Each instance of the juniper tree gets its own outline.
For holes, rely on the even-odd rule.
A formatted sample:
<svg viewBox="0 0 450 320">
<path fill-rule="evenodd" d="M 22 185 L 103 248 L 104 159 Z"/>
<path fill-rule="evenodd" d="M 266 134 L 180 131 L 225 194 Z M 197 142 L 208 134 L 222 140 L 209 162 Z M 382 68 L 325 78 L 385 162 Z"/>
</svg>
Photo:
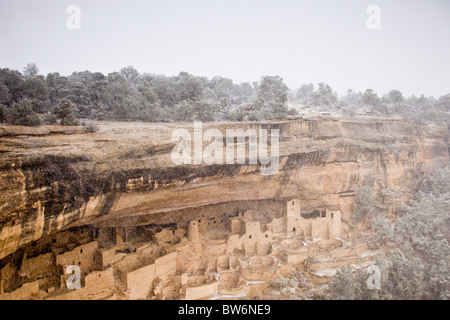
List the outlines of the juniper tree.
<svg viewBox="0 0 450 320">
<path fill-rule="evenodd" d="M 60 125 L 78 125 L 79 123 L 75 116 L 75 105 L 67 99 L 62 99 L 51 111 L 52 114 L 56 115 L 56 117 L 60 119 Z"/>
</svg>

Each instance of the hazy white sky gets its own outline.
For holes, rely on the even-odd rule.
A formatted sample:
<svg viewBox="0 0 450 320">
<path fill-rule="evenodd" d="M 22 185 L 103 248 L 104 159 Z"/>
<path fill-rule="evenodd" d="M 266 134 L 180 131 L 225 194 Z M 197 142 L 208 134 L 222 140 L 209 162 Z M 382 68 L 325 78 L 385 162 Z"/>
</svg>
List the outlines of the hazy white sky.
<svg viewBox="0 0 450 320">
<path fill-rule="evenodd" d="M 304 0 L 105 0 L 0 0 L 0 30 L 2 30 L 0 55 L 0 67 L 21 70 L 29 62 L 35 62 L 42 73 L 59 72 L 64 75 L 83 70 L 98 71 L 106 74 L 131 64 L 141 72 L 176 75 L 181 71 L 210 78 L 219 75 L 230 78 L 236 82 L 257 81 L 263 75 L 280 75 L 289 87 L 298 87 L 303 83 L 326 82 L 341 95 L 349 88 L 360 91 L 373 87 L 380 95 L 394 88 L 401 90 L 405 95 L 420 94 L 439 96 L 450 92 L 450 1 L 446 0 Z M 66 10 L 69 5 L 78 5 L 81 10 L 81 30 L 71 30 L 66 27 L 67 14 Z M 365 24 L 369 15 L 366 11 L 369 5 L 378 5 L 381 10 L 381 30 L 369 30 Z"/>
</svg>

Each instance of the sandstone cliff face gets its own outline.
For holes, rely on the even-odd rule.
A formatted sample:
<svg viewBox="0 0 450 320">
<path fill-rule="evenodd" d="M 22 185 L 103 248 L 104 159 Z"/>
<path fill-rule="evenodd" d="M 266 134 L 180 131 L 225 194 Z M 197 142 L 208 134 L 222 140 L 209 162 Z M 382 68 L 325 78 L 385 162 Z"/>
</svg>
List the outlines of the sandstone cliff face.
<svg viewBox="0 0 450 320">
<path fill-rule="evenodd" d="M 187 221 L 199 214 L 207 215 L 241 206 L 259 206 L 267 215 L 282 209 L 281 203 L 290 198 L 301 198 L 303 210 L 324 206 L 336 206 L 342 211 L 344 221 L 350 218 L 354 191 L 363 184 L 370 183 L 375 189 L 392 188 L 407 197 L 410 176 L 419 171 L 426 171 L 449 161 L 448 130 L 447 126 L 426 126 L 409 123 L 398 119 L 380 118 L 346 118 L 319 117 L 307 119 L 266 123 L 210 123 L 202 125 L 204 130 L 215 127 L 224 130 L 230 128 L 280 128 L 280 161 L 278 173 L 271 176 L 260 175 L 260 165 L 189 165 L 175 166 L 170 159 L 170 153 L 174 145 L 170 137 L 174 129 L 182 127 L 192 130 L 192 124 L 98 123 L 99 132 L 92 134 L 83 133 L 79 128 L 48 127 L 40 130 L 11 126 L 0 127 L 0 258 L 7 256 L 25 245 L 42 237 L 75 225 L 114 226 Z"/>
</svg>

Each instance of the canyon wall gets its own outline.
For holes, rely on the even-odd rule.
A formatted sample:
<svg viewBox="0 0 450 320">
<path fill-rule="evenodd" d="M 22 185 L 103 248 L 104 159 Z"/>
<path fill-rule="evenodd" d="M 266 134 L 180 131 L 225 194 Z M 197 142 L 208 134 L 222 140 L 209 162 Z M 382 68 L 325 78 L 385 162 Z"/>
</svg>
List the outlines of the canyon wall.
<svg viewBox="0 0 450 320">
<path fill-rule="evenodd" d="M 203 123 L 203 129 L 216 128 L 222 131 L 229 128 L 256 129 L 280 129 L 280 160 L 278 173 L 271 175 L 261 175 L 261 165 L 240 164 L 204 165 L 174 165 L 169 156 L 175 144 L 171 139 L 171 133 L 178 128 L 186 128 L 192 132 L 193 123 L 95 123 L 101 129 L 95 133 L 85 133 L 78 127 L 63 127 L 50 126 L 39 129 L 11 126 L 0 126 L 0 259 L 42 237 L 73 226 L 90 225 L 100 227 L 148 224 L 164 224 L 185 222 L 200 215 L 212 215 L 243 207 L 256 208 L 266 216 L 280 216 L 286 199 L 297 198 L 302 201 L 302 212 L 312 211 L 319 207 L 336 206 L 342 213 L 343 221 L 349 221 L 355 190 L 365 184 L 372 185 L 375 191 L 390 188 L 396 191 L 401 201 L 408 199 L 414 177 L 449 162 L 449 131 L 446 125 L 420 125 L 393 118 L 361 117 L 348 118 L 319 117 L 266 123 Z"/>
</svg>

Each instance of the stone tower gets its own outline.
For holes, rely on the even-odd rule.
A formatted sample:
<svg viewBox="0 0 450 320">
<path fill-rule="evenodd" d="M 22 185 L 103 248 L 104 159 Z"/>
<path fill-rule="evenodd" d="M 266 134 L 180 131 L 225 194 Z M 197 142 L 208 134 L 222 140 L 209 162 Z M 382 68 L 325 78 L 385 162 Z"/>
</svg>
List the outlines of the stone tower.
<svg viewBox="0 0 450 320">
<path fill-rule="evenodd" d="M 198 222 L 194 220 L 192 221 L 190 221 L 188 227 L 188 240 L 194 242 L 198 242 L 200 239 L 199 233 L 199 229 Z"/>
<path fill-rule="evenodd" d="M 302 226 L 301 225 L 301 211 L 300 200 L 296 199 L 292 199 L 292 200 L 287 201 L 286 208 L 286 235 L 287 237 L 291 237 L 300 234 Z"/>
</svg>

